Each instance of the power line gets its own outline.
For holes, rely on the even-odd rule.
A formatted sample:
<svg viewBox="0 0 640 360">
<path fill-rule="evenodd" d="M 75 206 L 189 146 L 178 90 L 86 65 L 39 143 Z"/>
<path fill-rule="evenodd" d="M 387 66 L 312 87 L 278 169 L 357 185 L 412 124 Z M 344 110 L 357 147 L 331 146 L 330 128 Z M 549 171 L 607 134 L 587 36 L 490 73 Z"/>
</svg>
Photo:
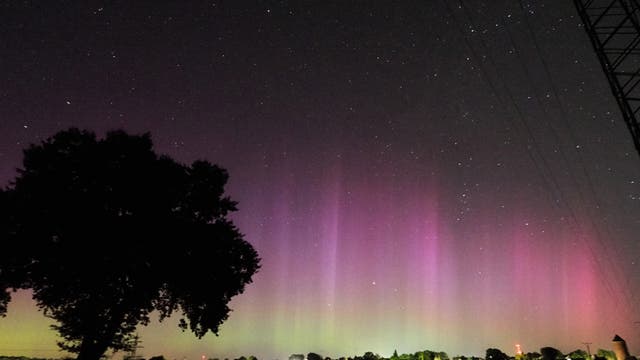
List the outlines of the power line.
<svg viewBox="0 0 640 360">
<path fill-rule="evenodd" d="M 571 142 L 577 144 L 575 132 L 568 119 L 568 115 L 566 110 L 560 99 L 558 90 L 545 57 L 544 57 L 536 35 L 527 16 L 527 12 L 524 7 L 522 0 L 518 1 L 521 9 L 525 25 L 534 46 L 538 58 L 543 66 L 544 72 L 553 92 L 555 101 L 561 114 L 559 117 L 567 131 Z M 602 209 L 601 201 L 595 190 L 591 176 L 586 168 L 584 160 L 580 151 L 575 151 L 578 159 L 578 164 L 586 183 L 586 186 L 597 209 Z M 611 253 L 611 248 L 607 242 L 602 239 L 603 236 L 598 225 L 595 222 L 593 216 L 588 216 L 591 226 L 596 232 L 596 239 L 605 253 Z M 629 286 L 621 286 L 618 281 L 618 286 L 621 291 L 625 292 L 625 298 L 629 306 L 633 306 L 635 294 Z M 617 273 L 618 268 L 607 254 L 603 257 L 607 263 L 607 268 L 614 272 L 614 279 L 625 277 Z M 574 188 L 577 190 L 580 202 L 586 205 L 585 196 L 575 177 L 569 172 Z M 544 118 L 548 124 L 552 116 L 547 112 L 538 95 L 531 77 L 527 76 L 531 84 L 538 102 L 547 116 Z M 612 239 L 613 237 L 608 224 L 605 222 L 604 231 L 607 239 Z M 561 145 L 559 151 L 568 168 L 569 162 Z M 551 124 L 547 125 L 551 130 L 557 143 L 560 143 L 559 137 Z M 618 253 L 614 247 L 613 252 L 617 258 Z M 525 66 L 525 72 L 528 73 Z"/>
<path fill-rule="evenodd" d="M 609 281 L 605 280 L 602 272 L 605 268 L 599 259 L 598 255 L 589 242 L 585 240 L 581 230 L 581 223 L 571 205 L 567 200 L 561 187 L 554 175 L 552 168 L 544 155 L 537 142 L 532 130 L 508 86 L 503 79 L 503 86 L 506 90 L 506 95 L 511 106 L 515 111 L 522 128 L 530 142 L 532 146 L 526 146 L 527 153 L 538 173 L 544 185 L 552 196 L 551 200 L 554 205 L 561 209 L 561 205 L 568 211 L 575 230 L 580 238 L 586 245 L 592 261 L 598 266 L 601 281 L 609 293 L 620 303 L 620 294 L 615 291 Z M 486 81 L 500 103 L 508 108 L 500 96 L 496 86 L 487 72 L 470 42 L 453 12 L 447 1 L 443 1 L 449 15 L 457 25 L 457 29 L 461 33 L 465 43 L 478 63 L 480 70 Z M 459 0 L 459 7 L 465 15 L 473 30 L 476 27 L 463 0 Z M 487 45 L 480 34 L 480 44 L 487 53 L 487 60 L 493 67 L 497 68 Z M 506 28 L 511 43 L 517 52 L 518 57 L 521 58 L 515 42 Z M 593 222 L 593 227 L 598 235 L 597 240 L 603 245 L 597 226 Z M 531 81 L 531 76 L 525 68 L 526 77 Z M 553 127 L 549 126 L 557 140 L 557 135 Z M 566 155 L 562 154 L 566 164 L 569 164 Z M 580 190 L 580 197 L 584 204 L 584 196 Z M 541 104 L 542 109 L 546 112 L 546 108 Z M 578 184 L 576 180 L 572 178 L 574 184 Z M 559 103 L 559 96 L 555 97 Z M 629 298 L 625 296 L 626 301 Z"/>
</svg>

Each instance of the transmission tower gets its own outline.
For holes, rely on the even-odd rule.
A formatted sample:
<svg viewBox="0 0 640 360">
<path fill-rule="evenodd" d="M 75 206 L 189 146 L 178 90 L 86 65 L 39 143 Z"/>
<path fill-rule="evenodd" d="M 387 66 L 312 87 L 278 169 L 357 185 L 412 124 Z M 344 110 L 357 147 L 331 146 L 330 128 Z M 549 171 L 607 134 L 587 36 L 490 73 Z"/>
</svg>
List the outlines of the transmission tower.
<svg viewBox="0 0 640 360">
<path fill-rule="evenodd" d="M 639 14 L 640 8 L 638 0 L 574 0 L 575 5 L 610 85 L 613 94 L 620 108 L 627 126 L 632 136 L 636 150 L 640 155 L 640 128 L 637 118 L 640 107 L 640 58 L 640 27 Z"/>
</svg>

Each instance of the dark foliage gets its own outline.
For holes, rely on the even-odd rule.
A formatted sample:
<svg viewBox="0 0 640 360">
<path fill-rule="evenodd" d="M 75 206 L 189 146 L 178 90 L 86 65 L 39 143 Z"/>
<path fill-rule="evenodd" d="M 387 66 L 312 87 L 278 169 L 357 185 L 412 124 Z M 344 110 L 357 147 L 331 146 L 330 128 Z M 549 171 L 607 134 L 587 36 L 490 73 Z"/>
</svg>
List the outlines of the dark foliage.
<svg viewBox="0 0 640 360">
<path fill-rule="evenodd" d="M 120 350 L 129 348 L 135 326 L 149 323 L 149 313 L 156 309 L 163 319 L 178 310 L 182 311 L 181 327 L 188 328 L 201 338 L 209 331 L 217 334 L 219 326 L 229 315 L 228 301 L 241 292 L 259 267 L 259 259 L 255 250 L 226 216 L 236 209 L 236 203 L 223 195 L 228 176 L 226 171 L 205 161 L 196 161 L 188 167 L 153 152 L 150 135 L 134 136 L 121 131 L 112 132 L 100 140 L 91 132 L 70 129 L 24 151 L 23 166 L 14 182 L 0 193 L 0 313 L 5 314 L 11 289 L 32 289 L 34 298 L 45 314 L 58 322 L 55 326 L 64 340 L 58 344 L 63 349 L 77 353 L 81 360 L 97 360 L 107 349 Z"/>
<path fill-rule="evenodd" d="M 544 347 L 540 349 L 540 352 L 543 360 L 554 360 L 563 358 L 563 356 L 562 352 L 555 348 L 551 347 Z"/>
<path fill-rule="evenodd" d="M 486 350 L 485 360 L 509 360 L 509 356 L 502 352 L 501 350 L 493 348 L 490 348 Z"/>
<path fill-rule="evenodd" d="M 590 357 L 586 351 L 581 349 L 577 349 L 567 354 L 567 358 L 568 357 L 573 360 L 584 359 L 590 359 Z"/>
</svg>

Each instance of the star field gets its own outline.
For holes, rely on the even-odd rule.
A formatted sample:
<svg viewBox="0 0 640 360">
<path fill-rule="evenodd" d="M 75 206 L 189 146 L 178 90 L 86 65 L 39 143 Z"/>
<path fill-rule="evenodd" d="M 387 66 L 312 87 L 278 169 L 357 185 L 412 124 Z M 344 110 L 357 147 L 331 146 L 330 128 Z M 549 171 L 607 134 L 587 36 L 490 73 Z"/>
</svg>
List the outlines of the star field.
<svg viewBox="0 0 640 360">
<path fill-rule="evenodd" d="M 228 194 L 240 203 L 234 221 L 260 254 L 263 266 L 251 285 L 230 304 L 234 310 L 217 337 L 209 335 L 200 340 L 176 328 L 172 319 L 140 329 L 146 357 L 163 354 L 169 359 L 255 355 L 260 359 L 286 358 L 289 354 L 314 352 L 333 357 L 375 352 L 384 355 L 430 349 L 454 355 L 481 355 L 491 346 L 512 354 L 518 342 L 526 353 L 550 345 L 567 353 L 593 341 L 592 349 L 609 348 L 614 332 L 627 339 L 631 353 L 637 353 L 640 243 L 640 160 L 572 2 L 543 0 L 456 1 L 398 2 L 289 1 L 85 2 L 3 2 L 0 6 L 0 180 L 7 185 L 20 165 L 22 149 L 72 125 L 103 133 L 115 128 L 151 133 L 157 150 L 186 163 L 202 157 L 229 169 Z M 0 319 L 0 354 L 56 357 L 55 334 L 24 292 L 19 292 L 10 306 L 7 318 Z"/>
</svg>

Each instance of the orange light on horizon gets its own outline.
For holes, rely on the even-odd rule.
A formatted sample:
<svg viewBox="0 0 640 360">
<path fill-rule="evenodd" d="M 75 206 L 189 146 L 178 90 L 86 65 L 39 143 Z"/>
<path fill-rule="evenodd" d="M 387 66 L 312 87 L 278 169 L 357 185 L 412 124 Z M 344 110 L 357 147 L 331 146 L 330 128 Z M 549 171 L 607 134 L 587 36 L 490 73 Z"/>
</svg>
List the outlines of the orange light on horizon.
<svg viewBox="0 0 640 360">
<path fill-rule="evenodd" d="M 523 354 L 521 349 L 521 345 L 519 344 L 515 344 L 516 350 L 516 355 L 521 355 Z"/>
</svg>

